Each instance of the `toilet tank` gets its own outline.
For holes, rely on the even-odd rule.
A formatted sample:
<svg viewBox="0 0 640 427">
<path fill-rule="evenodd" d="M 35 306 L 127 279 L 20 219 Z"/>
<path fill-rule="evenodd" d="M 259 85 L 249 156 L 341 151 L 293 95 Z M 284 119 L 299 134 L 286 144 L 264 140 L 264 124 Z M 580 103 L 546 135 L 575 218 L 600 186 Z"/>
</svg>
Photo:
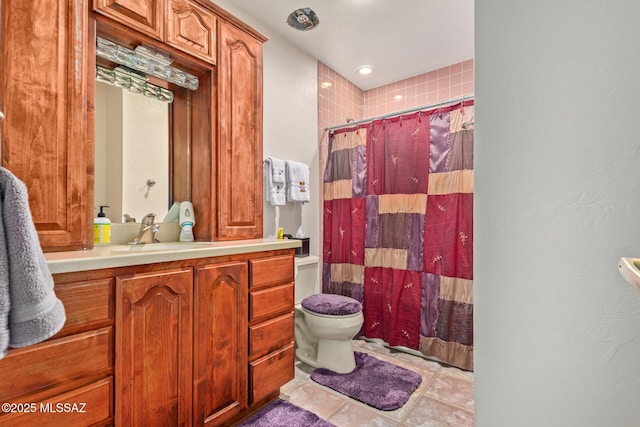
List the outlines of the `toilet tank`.
<svg viewBox="0 0 640 427">
<path fill-rule="evenodd" d="M 318 259 L 315 255 L 302 258 L 296 258 L 295 291 L 295 304 L 299 304 L 302 299 L 319 292 L 318 281 Z"/>
</svg>

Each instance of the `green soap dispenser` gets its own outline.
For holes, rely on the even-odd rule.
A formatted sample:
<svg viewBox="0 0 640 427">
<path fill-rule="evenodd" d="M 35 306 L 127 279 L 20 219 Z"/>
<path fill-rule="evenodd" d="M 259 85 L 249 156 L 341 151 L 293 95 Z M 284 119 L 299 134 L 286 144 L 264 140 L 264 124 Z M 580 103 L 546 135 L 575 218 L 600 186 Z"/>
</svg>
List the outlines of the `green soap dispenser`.
<svg viewBox="0 0 640 427">
<path fill-rule="evenodd" d="M 105 245 L 110 244 L 111 238 L 111 223 L 110 219 L 106 218 L 105 214 L 103 209 L 109 207 L 105 205 L 99 205 L 99 212 L 97 218 L 94 218 L 94 245 Z"/>
</svg>

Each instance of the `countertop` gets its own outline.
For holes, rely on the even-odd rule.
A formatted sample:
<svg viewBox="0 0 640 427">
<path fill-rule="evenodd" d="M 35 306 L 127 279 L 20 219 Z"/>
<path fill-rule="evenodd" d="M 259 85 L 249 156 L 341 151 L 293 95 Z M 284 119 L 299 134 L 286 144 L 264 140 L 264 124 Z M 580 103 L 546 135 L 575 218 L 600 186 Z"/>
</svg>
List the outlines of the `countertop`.
<svg viewBox="0 0 640 427">
<path fill-rule="evenodd" d="M 200 258 L 294 248 L 302 246 L 300 240 L 290 239 L 281 240 L 264 238 L 258 239 L 216 242 L 168 242 L 138 245 L 119 245 L 97 246 L 91 250 L 62 252 L 52 252 L 44 254 L 50 272 L 54 274 L 110 268 Z"/>
</svg>

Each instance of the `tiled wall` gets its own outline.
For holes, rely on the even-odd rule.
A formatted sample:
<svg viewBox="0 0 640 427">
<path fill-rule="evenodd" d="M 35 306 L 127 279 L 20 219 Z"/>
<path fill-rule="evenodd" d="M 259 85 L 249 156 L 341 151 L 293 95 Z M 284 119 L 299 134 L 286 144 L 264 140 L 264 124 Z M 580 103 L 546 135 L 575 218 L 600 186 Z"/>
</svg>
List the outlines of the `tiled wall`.
<svg viewBox="0 0 640 427">
<path fill-rule="evenodd" d="M 473 95 L 474 91 L 474 59 L 458 63 L 381 87 L 369 90 L 364 93 L 364 118 L 370 118 L 380 116 L 399 111 Z"/>
<path fill-rule="evenodd" d="M 365 92 L 327 66 L 318 61 L 318 101 L 319 127 L 323 129 L 337 124 L 346 123 L 348 118 L 356 120 L 364 119 Z"/>
<path fill-rule="evenodd" d="M 318 63 L 318 89 L 319 117 L 318 124 L 321 131 L 328 127 L 344 123 L 350 118 L 356 121 L 380 116 L 399 111 L 473 95 L 474 91 L 474 59 L 458 63 L 387 85 L 365 91 L 361 90 L 352 83 L 321 62 Z M 322 86 L 328 82 L 330 86 Z"/>
</svg>

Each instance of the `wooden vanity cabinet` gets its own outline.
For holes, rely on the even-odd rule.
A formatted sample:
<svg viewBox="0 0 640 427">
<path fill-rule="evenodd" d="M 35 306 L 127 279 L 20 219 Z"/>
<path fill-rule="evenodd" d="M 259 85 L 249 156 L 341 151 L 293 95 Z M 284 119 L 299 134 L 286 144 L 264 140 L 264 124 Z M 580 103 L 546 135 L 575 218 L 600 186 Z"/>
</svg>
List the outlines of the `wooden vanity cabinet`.
<svg viewBox="0 0 640 427">
<path fill-rule="evenodd" d="M 212 11 L 203 7 L 196 2 L 191 0 L 167 0 L 166 36 L 165 40 L 167 44 L 215 65 L 216 59 L 216 29 L 217 17 Z"/>
<path fill-rule="evenodd" d="M 3 95 L 5 120 L 0 122 L 2 165 L 23 181 L 28 189 L 30 210 L 43 248 L 47 250 L 79 250 L 92 246 L 93 162 L 93 68 L 95 48 L 91 44 L 88 0 L 22 0 L 1 2 L 2 31 L 0 91 Z"/>
<path fill-rule="evenodd" d="M 288 250 L 181 262 L 182 267 L 116 276 L 116 409 L 116 424 L 122 426 L 141 425 L 142 420 L 153 425 L 189 425 L 189 416 L 195 426 L 213 426 L 226 425 L 237 420 L 279 394 L 279 388 L 293 377 L 293 252 Z M 264 313 L 252 320 L 252 313 Z M 267 293 L 268 298 L 253 296 Z M 266 309 L 258 308 L 262 304 L 269 305 Z"/>
<path fill-rule="evenodd" d="M 162 41 L 164 37 L 164 30 L 165 26 L 164 11 L 165 4 L 164 0 L 93 0 L 93 10 L 125 25 L 155 39 Z"/>
<path fill-rule="evenodd" d="M 30 404 L 33 411 L 0 412 L 0 426 L 33 426 L 37 425 L 58 426 L 102 426 L 113 425 L 114 408 L 114 298 L 115 280 L 107 274 L 98 274 L 92 277 L 76 274 L 66 274 L 54 276 L 56 294 L 65 307 L 67 320 L 62 330 L 50 339 L 32 346 L 10 350 L 0 362 L 0 402 L 18 405 Z M 78 404 L 74 411 L 57 412 L 58 404 Z"/>
<path fill-rule="evenodd" d="M 191 150 L 191 175 L 180 179 L 192 184 L 182 197 L 193 199 L 197 223 L 194 231 L 198 240 L 211 241 L 262 238 L 262 44 L 267 38 L 207 0 L 26 0 L 0 2 L 2 21 L 2 35 L 0 80 L 4 118 L 0 123 L 1 164 L 26 184 L 31 212 L 42 247 L 46 252 L 80 250 L 93 247 L 94 177 L 95 36 L 107 27 L 113 40 L 134 45 L 144 43 L 168 53 L 185 69 L 202 77 L 200 89 L 186 97 L 184 105 L 192 105 L 196 113 L 171 116 L 174 129 L 188 129 L 183 141 L 173 141 L 175 146 Z"/>
<path fill-rule="evenodd" d="M 237 415 L 248 406 L 247 355 L 246 347 L 247 337 L 247 304 L 248 266 L 246 261 L 240 260 L 196 267 L 194 274 L 195 281 L 194 356 L 194 425 L 219 425 Z"/>
<path fill-rule="evenodd" d="M 218 193 L 219 197 L 218 216 L 219 220 L 218 237 L 221 240 L 245 239 L 261 237 L 263 233 L 263 206 L 262 195 L 263 189 L 262 166 L 262 41 L 226 22 L 219 22 L 219 49 L 218 78 L 219 88 Z"/>
<path fill-rule="evenodd" d="M 294 258 L 284 255 L 250 260 L 251 272 L 249 299 L 249 366 L 250 402 L 254 403 L 277 395 L 280 387 L 294 377 Z"/>
<path fill-rule="evenodd" d="M 215 63 L 216 43 L 216 17 L 212 12 L 193 0 L 93 0 L 93 10 L 125 26 L 148 36 L 211 63 Z"/>
<path fill-rule="evenodd" d="M 116 409 L 116 425 L 121 426 L 155 425 L 160 426 L 185 426 L 190 424 L 192 405 L 192 329 L 193 315 L 192 270 L 188 268 L 175 269 L 116 277 L 116 392 L 115 397 Z"/>
<path fill-rule="evenodd" d="M 231 425 L 279 395 L 279 388 L 293 378 L 294 361 L 293 348 L 293 249 L 278 250 L 54 275 L 56 293 L 65 306 L 67 321 L 61 332 L 44 342 L 21 349 L 10 349 L 6 357 L 0 360 L 0 402 L 44 404 L 86 402 L 86 412 L 62 414 L 36 412 L 0 413 L 0 426 L 69 425 L 122 426 L 154 425 L 179 426 L 212 426 Z"/>
<path fill-rule="evenodd" d="M 200 73 L 200 85 L 198 90 L 189 94 L 190 98 L 183 101 L 178 95 L 173 106 L 192 104 L 194 114 L 172 115 L 174 129 L 190 129 L 191 135 L 183 141 L 173 141 L 174 146 L 191 153 L 190 167 L 182 167 L 181 171 L 191 169 L 190 184 L 180 185 L 177 191 L 174 183 L 174 196 L 192 199 L 197 225 L 194 232 L 198 240 L 229 240 L 261 238 L 263 234 L 262 121 L 263 88 L 262 83 L 262 45 L 267 39 L 210 2 L 199 0 L 165 0 L 165 24 L 162 39 L 164 45 L 153 45 L 172 53 L 171 47 L 190 55 L 201 70 L 205 61 L 208 65 L 208 73 Z M 94 0 L 94 9 L 119 24 L 135 29 L 126 19 L 120 19 L 95 7 L 101 0 Z M 189 57 L 180 57 L 183 64 L 189 65 Z M 117 32 L 120 27 L 111 25 L 110 32 Z M 122 35 L 113 33 L 106 38 L 118 38 Z M 203 123 L 212 124 L 209 130 Z M 203 132 L 208 139 L 203 143 Z M 138 43 L 128 40 L 132 46 Z M 211 115 L 207 118 L 203 112 L 207 112 Z M 104 24 L 102 17 L 99 24 Z"/>
</svg>

